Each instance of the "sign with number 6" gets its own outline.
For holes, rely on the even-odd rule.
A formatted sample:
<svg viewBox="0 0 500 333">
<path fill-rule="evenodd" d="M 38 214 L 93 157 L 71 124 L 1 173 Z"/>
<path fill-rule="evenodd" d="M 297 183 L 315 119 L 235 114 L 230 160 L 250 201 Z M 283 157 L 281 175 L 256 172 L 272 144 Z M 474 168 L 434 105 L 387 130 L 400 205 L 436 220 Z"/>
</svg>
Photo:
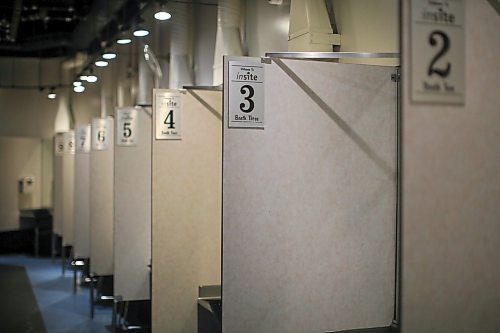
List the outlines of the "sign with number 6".
<svg viewBox="0 0 500 333">
<path fill-rule="evenodd" d="M 109 147 L 109 140 L 110 142 L 109 134 L 109 130 L 112 125 L 112 118 L 94 118 L 92 121 L 92 150 L 107 150 Z"/>
</svg>

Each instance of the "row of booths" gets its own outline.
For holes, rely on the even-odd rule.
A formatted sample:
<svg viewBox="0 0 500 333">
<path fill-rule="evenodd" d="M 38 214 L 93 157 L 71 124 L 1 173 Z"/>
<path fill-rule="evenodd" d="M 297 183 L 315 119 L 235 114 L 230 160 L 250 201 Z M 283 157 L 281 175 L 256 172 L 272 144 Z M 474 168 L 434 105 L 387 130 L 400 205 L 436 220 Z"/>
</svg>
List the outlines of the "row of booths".
<svg viewBox="0 0 500 333">
<path fill-rule="evenodd" d="M 270 55 L 264 58 L 226 57 L 224 63 L 224 85 L 215 87 L 185 87 L 181 89 L 154 89 L 151 105 L 117 108 L 115 114 L 94 119 L 91 124 L 77 124 L 74 131 L 58 134 L 55 139 L 54 187 L 55 191 L 55 233 L 61 236 L 67 249 L 63 267 L 73 267 L 76 292 L 82 292 L 79 286 L 88 284 L 90 293 L 89 314 L 106 302 L 113 306 L 113 329 L 135 328 L 155 332 L 328 332 L 381 327 L 388 331 L 395 320 L 397 305 L 397 181 L 398 84 L 396 67 L 338 63 L 334 53 L 308 60 L 296 55 Z"/>
</svg>

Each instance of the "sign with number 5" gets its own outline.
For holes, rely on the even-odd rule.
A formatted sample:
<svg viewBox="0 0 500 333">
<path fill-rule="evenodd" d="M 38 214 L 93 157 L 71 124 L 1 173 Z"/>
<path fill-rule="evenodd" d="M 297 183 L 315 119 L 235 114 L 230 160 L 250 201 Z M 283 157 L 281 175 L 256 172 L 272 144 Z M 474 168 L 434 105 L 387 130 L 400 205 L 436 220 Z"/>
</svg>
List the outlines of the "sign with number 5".
<svg viewBox="0 0 500 333">
<path fill-rule="evenodd" d="M 412 101 L 418 102 L 457 104 L 464 104 L 465 89 L 464 58 L 465 49 L 464 42 L 464 0 L 412 0 L 412 34 L 411 38 L 412 88 Z"/>
<path fill-rule="evenodd" d="M 127 108 L 121 108 L 117 109 L 116 136 L 117 141 L 115 142 L 119 146 L 135 146 L 137 143 L 137 131 L 138 127 L 137 124 L 138 120 L 137 115 L 137 109 L 129 107 Z"/>
<path fill-rule="evenodd" d="M 248 61 L 229 61 L 228 67 L 229 73 L 229 85 L 228 89 L 229 99 L 229 113 L 228 126 L 235 128 L 264 128 L 264 72 L 265 74 L 264 64 Z"/>
</svg>

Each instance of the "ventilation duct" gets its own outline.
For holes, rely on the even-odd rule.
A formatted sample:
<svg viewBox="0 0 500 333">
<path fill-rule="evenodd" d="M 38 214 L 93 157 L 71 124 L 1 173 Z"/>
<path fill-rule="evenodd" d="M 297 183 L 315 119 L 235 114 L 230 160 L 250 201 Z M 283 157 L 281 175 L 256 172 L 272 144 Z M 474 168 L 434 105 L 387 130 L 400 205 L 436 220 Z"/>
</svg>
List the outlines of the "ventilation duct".
<svg viewBox="0 0 500 333">
<path fill-rule="evenodd" d="M 192 36 L 193 17 L 192 8 L 190 5 L 182 3 L 172 3 L 173 12 L 172 19 L 171 38 L 170 51 L 171 49 L 169 80 L 169 84 L 170 88 L 175 89 L 181 88 L 185 85 L 193 85 L 193 73 L 191 64 Z"/>
<path fill-rule="evenodd" d="M 68 94 L 66 90 L 64 90 L 59 92 L 59 103 L 55 119 L 54 129 L 55 133 L 65 132 L 70 130 L 70 126 L 71 118 L 69 108 L 68 98 Z"/>
<path fill-rule="evenodd" d="M 213 85 L 221 85 L 223 81 L 223 55 L 242 56 L 243 52 L 240 31 L 241 9 L 241 0 L 219 0 L 218 10 L 216 42 L 214 58 Z"/>
<path fill-rule="evenodd" d="M 288 50 L 297 52 L 306 51 L 331 52 L 334 45 L 340 45 L 340 35 L 333 33 L 328 11 L 325 0 L 291 0 L 290 22 Z"/>
</svg>

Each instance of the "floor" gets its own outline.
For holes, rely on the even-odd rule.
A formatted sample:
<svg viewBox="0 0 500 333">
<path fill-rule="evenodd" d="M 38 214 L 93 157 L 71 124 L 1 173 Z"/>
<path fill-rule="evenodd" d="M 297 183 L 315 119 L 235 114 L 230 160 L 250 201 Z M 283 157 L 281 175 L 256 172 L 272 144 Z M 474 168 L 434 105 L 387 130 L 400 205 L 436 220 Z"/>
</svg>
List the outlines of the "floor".
<svg viewBox="0 0 500 333">
<path fill-rule="evenodd" d="M 67 271 L 63 277 L 60 260 L 54 260 L 43 258 L 37 258 L 21 255 L 12 255 L 8 256 L 0 256 L 0 265 L 12 265 L 25 267 L 38 307 L 43 319 L 47 333 L 108 333 L 112 315 L 111 308 L 96 306 L 94 319 L 90 319 L 89 312 L 89 292 L 87 288 L 79 288 L 76 294 L 73 294 L 73 271 Z M 24 332 L 8 332 L 11 333 L 46 333 L 32 327 Z M 26 318 L 27 313 L 18 313 L 19 320 Z M 11 288 L 16 288 L 20 284 L 11 282 Z M 1 296 L 0 302 L 10 302 Z"/>
</svg>

